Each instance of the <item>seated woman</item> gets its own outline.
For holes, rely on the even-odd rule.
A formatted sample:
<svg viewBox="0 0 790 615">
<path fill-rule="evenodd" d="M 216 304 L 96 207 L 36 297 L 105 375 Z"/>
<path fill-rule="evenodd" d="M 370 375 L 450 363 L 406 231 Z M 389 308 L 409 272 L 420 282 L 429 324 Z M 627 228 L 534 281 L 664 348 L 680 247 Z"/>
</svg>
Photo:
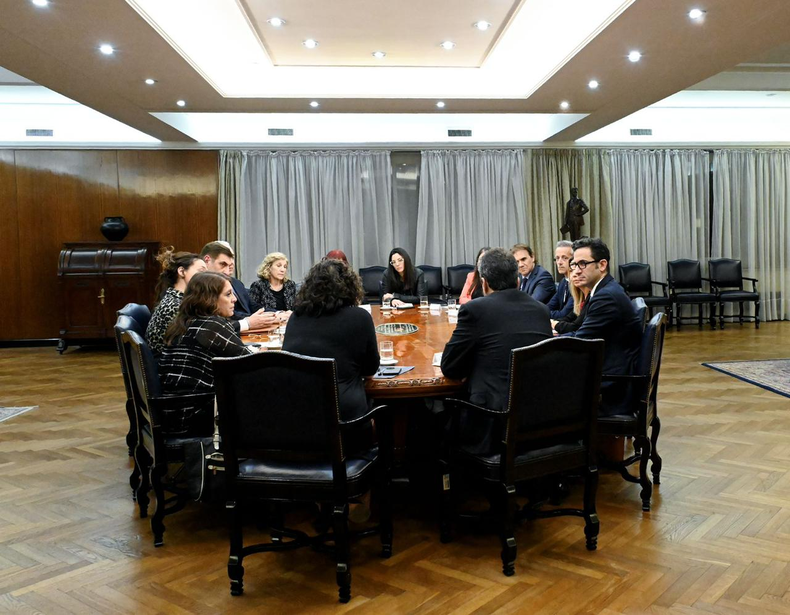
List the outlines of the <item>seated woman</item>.
<svg viewBox="0 0 790 615">
<path fill-rule="evenodd" d="M 319 262 L 309 271 L 296 298 L 294 309 L 285 334 L 283 350 L 314 357 L 332 358 L 336 361 L 340 411 L 342 419 L 349 420 L 362 416 L 368 409 L 364 380 L 365 376 L 373 375 L 379 367 L 379 356 L 375 329 L 371 316 L 367 311 L 357 308 L 364 294 L 359 276 L 342 261 L 332 259 Z"/>
<path fill-rule="evenodd" d="M 284 253 L 272 252 L 265 257 L 257 272 L 259 279 L 252 284 L 249 290 L 252 300 L 268 311 L 275 310 L 282 313 L 281 320 L 285 320 L 291 315 L 297 291 L 296 284 L 287 278 L 288 259 Z"/>
<path fill-rule="evenodd" d="M 587 293 L 587 289 L 581 287 L 577 269 L 571 272 L 570 279 L 570 289 L 573 300 L 573 310 L 564 317 L 558 320 L 552 319 L 551 322 L 553 330 L 559 335 L 575 331 L 580 328 L 586 314 Z"/>
<path fill-rule="evenodd" d="M 478 298 L 483 296 L 482 287 L 480 283 L 479 270 L 480 259 L 486 251 L 490 250 L 490 247 L 482 247 L 479 251 L 475 260 L 475 267 L 474 271 L 470 272 L 467 277 L 459 299 L 459 304 L 464 304 L 473 299 Z"/>
<path fill-rule="evenodd" d="M 160 262 L 162 269 L 156 288 L 156 296 L 159 301 L 154 310 L 146 330 L 145 336 L 150 348 L 156 357 L 160 355 L 164 347 L 164 337 L 167 329 L 176 316 L 182 300 L 183 294 L 191 278 L 197 273 L 206 271 L 206 264 L 197 254 L 185 252 L 175 252 L 172 246 L 162 250 L 156 258 Z"/>
<path fill-rule="evenodd" d="M 407 303 L 419 304 L 420 297 L 428 294 L 423 272 L 413 266 L 409 254 L 402 248 L 395 248 L 389 254 L 389 265 L 382 278 L 382 300 L 390 299 L 392 307 L 399 307 Z"/>
</svg>

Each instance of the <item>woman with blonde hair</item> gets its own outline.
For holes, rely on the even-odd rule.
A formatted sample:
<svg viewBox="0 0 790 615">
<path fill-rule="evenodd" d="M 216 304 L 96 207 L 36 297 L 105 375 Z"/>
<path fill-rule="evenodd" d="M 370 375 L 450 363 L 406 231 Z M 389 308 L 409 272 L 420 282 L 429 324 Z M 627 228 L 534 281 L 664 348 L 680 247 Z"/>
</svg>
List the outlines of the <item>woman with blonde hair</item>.
<svg viewBox="0 0 790 615">
<path fill-rule="evenodd" d="M 287 318 L 293 308 L 297 290 L 295 283 L 287 278 L 288 259 L 285 254 L 278 252 L 272 252 L 265 257 L 257 272 L 259 279 L 252 284 L 249 290 L 252 300 L 267 311 L 275 310 L 282 313 Z"/>
</svg>

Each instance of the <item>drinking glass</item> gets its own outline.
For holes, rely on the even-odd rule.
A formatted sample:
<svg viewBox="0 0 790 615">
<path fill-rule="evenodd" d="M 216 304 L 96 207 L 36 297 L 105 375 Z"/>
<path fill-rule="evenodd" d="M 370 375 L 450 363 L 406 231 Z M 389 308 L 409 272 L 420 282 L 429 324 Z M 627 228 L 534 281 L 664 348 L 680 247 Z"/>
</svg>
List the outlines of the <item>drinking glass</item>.
<svg viewBox="0 0 790 615">
<path fill-rule="evenodd" d="M 391 308 L 391 298 L 385 298 L 383 299 L 382 300 L 382 308 L 387 308 L 387 309 Z"/>
<path fill-rule="evenodd" d="M 457 324 L 458 320 L 458 311 L 454 309 L 450 309 L 449 311 L 448 309 L 448 320 L 450 324 Z"/>
<path fill-rule="evenodd" d="M 456 299 L 453 297 L 448 297 L 447 302 L 447 306 L 448 310 L 454 310 L 456 307 Z"/>
<path fill-rule="evenodd" d="M 380 352 L 380 357 L 382 361 L 390 361 L 394 359 L 394 349 L 392 341 L 382 341 L 379 346 Z"/>
<path fill-rule="evenodd" d="M 420 296 L 420 309 L 428 309 L 429 307 L 429 301 L 428 296 Z"/>
<path fill-rule="evenodd" d="M 279 333 L 273 333 L 269 335 L 269 341 L 272 346 L 281 346 L 282 342 L 282 335 Z"/>
</svg>

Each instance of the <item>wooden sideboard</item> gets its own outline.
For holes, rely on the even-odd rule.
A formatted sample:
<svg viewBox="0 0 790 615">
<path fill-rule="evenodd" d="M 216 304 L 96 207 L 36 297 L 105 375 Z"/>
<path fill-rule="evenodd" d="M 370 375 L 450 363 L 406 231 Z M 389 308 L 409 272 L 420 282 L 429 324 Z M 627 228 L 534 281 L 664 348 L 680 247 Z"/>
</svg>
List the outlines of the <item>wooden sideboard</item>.
<svg viewBox="0 0 790 615">
<path fill-rule="evenodd" d="M 58 277 L 63 309 L 61 315 L 60 341 L 57 349 L 62 353 L 70 343 L 89 343 L 114 340 L 113 327 L 116 321 L 116 312 L 129 302 L 153 306 L 154 292 L 160 269 L 155 259 L 160 246 L 159 242 L 74 242 L 64 244 L 59 256 Z"/>
</svg>

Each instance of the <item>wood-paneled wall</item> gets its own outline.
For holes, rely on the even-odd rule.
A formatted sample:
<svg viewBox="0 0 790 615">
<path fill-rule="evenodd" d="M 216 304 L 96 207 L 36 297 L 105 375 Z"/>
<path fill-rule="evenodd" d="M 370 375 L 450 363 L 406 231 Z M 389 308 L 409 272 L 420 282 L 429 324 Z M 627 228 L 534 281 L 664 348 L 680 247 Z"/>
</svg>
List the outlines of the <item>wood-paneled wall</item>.
<svg viewBox="0 0 790 615">
<path fill-rule="evenodd" d="M 0 289 L 3 299 L 0 309 L 0 340 L 56 338 L 60 327 L 60 307 L 57 272 L 58 254 L 64 241 L 104 241 L 99 229 L 105 216 L 123 215 L 131 228 L 126 240 L 152 240 L 184 250 L 198 251 L 207 242 L 217 238 L 218 155 L 216 151 L 60 150 L 0 150 Z"/>
</svg>

